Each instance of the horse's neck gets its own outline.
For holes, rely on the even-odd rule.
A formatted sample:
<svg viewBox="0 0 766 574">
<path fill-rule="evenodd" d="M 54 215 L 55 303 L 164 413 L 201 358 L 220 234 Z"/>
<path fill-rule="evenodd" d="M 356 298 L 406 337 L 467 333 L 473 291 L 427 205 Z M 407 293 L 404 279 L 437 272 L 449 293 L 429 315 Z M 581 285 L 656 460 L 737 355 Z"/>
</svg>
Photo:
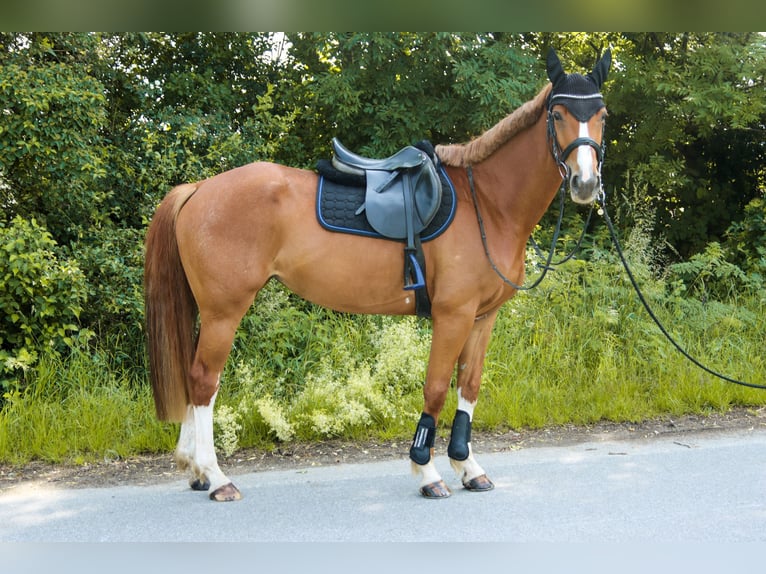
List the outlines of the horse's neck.
<svg viewBox="0 0 766 574">
<path fill-rule="evenodd" d="M 526 238 L 530 235 L 544 214 L 554 197 L 561 181 L 560 175 L 548 147 L 545 120 L 541 119 L 529 129 L 517 135 L 475 168 L 477 187 L 481 195 L 480 203 L 488 203 L 488 216 L 499 230 L 512 230 L 519 236 Z"/>
</svg>

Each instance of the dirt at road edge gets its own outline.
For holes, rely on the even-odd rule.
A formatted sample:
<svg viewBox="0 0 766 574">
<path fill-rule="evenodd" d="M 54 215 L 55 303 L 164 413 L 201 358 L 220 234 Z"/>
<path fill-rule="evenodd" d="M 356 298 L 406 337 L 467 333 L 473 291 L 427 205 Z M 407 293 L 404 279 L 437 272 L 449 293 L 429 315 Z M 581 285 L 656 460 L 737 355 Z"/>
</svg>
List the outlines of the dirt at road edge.
<svg viewBox="0 0 766 574">
<path fill-rule="evenodd" d="M 722 431 L 753 431 L 766 428 L 766 407 L 758 409 L 737 408 L 725 413 L 717 413 L 706 416 L 687 416 L 676 419 L 667 418 L 634 423 L 617 423 L 605 422 L 584 426 L 567 425 L 533 430 L 510 430 L 502 432 L 488 432 L 474 431 L 472 437 L 473 450 L 480 459 L 481 453 L 504 452 L 526 448 L 573 444 L 590 441 L 637 439 L 676 436 L 681 444 L 685 437 L 694 433 Z M 187 476 L 176 469 L 171 453 L 155 455 L 142 455 L 126 459 L 108 460 L 80 465 L 54 464 L 36 461 L 22 466 L 0 465 L 0 492 L 31 482 L 55 485 L 64 488 L 93 488 L 122 485 L 150 485 L 165 481 L 183 480 Z M 405 462 L 409 445 L 407 441 L 377 443 L 338 441 L 283 444 L 272 451 L 244 449 L 229 457 L 221 457 L 218 462 L 229 476 L 262 471 L 298 469 L 307 467 L 401 459 Z M 446 453 L 447 437 L 441 436 L 437 439 L 436 450 L 438 454 Z"/>
</svg>

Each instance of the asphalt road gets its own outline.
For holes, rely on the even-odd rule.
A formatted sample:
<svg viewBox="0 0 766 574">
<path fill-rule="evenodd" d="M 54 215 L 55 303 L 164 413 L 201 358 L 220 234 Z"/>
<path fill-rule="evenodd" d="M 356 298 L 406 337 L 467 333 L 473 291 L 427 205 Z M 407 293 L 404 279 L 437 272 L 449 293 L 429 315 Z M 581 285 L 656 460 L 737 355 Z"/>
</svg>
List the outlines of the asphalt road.
<svg viewBox="0 0 766 574">
<path fill-rule="evenodd" d="M 477 455 L 497 487 L 489 493 L 471 493 L 461 489 L 445 457 L 437 457 L 436 464 L 453 490 L 452 498 L 437 501 L 421 499 L 406 459 L 392 461 L 254 473 L 232 477 L 245 496 L 237 503 L 212 503 L 205 494 L 189 490 L 184 480 L 143 487 L 94 488 L 69 490 L 47 484 L 23 484 L 0 493 L 0 542 L 135 542 L 287 541 L 296 542 L 353 541 L 423 542 L 428 541 L 575 542 L 763 542 L 766 538 L 766 430 L 727 432 L 707 432 L 664 438 L 582 443 L 566 446 L 534 447 L 507 453 Z"/>
</svg>

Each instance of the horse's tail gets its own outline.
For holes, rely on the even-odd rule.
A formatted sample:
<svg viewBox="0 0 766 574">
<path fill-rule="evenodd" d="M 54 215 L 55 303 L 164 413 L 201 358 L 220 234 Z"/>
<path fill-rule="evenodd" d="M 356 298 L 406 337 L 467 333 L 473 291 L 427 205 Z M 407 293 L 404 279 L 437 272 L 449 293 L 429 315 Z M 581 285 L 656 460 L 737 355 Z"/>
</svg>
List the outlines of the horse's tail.
<svg viewBox="0 0 766 574">
<path fill-rule="evenodd" d="M 152 385 L 156 412 L 159 419 L 178 422 L 184 419 L 189 398 L 188 387 L 190 369 L 196 344 L 195 335 L 198 309 L 181 262 L 175 230 L 175 224 L 178 213 L 197 188 L 197 184 L 185 184 L 176 187 L 170 191 L 158 207 L 147 232 L 145 246 L 144 291 L 145 313 L 150 380 Z"/>
</svg>

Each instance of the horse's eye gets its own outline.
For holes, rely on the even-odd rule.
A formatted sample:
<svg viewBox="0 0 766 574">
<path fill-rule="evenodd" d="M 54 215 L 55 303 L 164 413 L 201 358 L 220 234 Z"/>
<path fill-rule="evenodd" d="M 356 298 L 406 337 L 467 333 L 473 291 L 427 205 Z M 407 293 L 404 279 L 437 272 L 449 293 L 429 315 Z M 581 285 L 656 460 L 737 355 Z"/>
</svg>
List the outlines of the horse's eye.
<svg viewBox="0 0 766 574">
<path fill-rule="evenodd" d="M 563 118 L 561 113 L 557 110 L 556 110 L 552 112 L 553 118 L 556 121 L 561 121 Z"/>
</svg>

